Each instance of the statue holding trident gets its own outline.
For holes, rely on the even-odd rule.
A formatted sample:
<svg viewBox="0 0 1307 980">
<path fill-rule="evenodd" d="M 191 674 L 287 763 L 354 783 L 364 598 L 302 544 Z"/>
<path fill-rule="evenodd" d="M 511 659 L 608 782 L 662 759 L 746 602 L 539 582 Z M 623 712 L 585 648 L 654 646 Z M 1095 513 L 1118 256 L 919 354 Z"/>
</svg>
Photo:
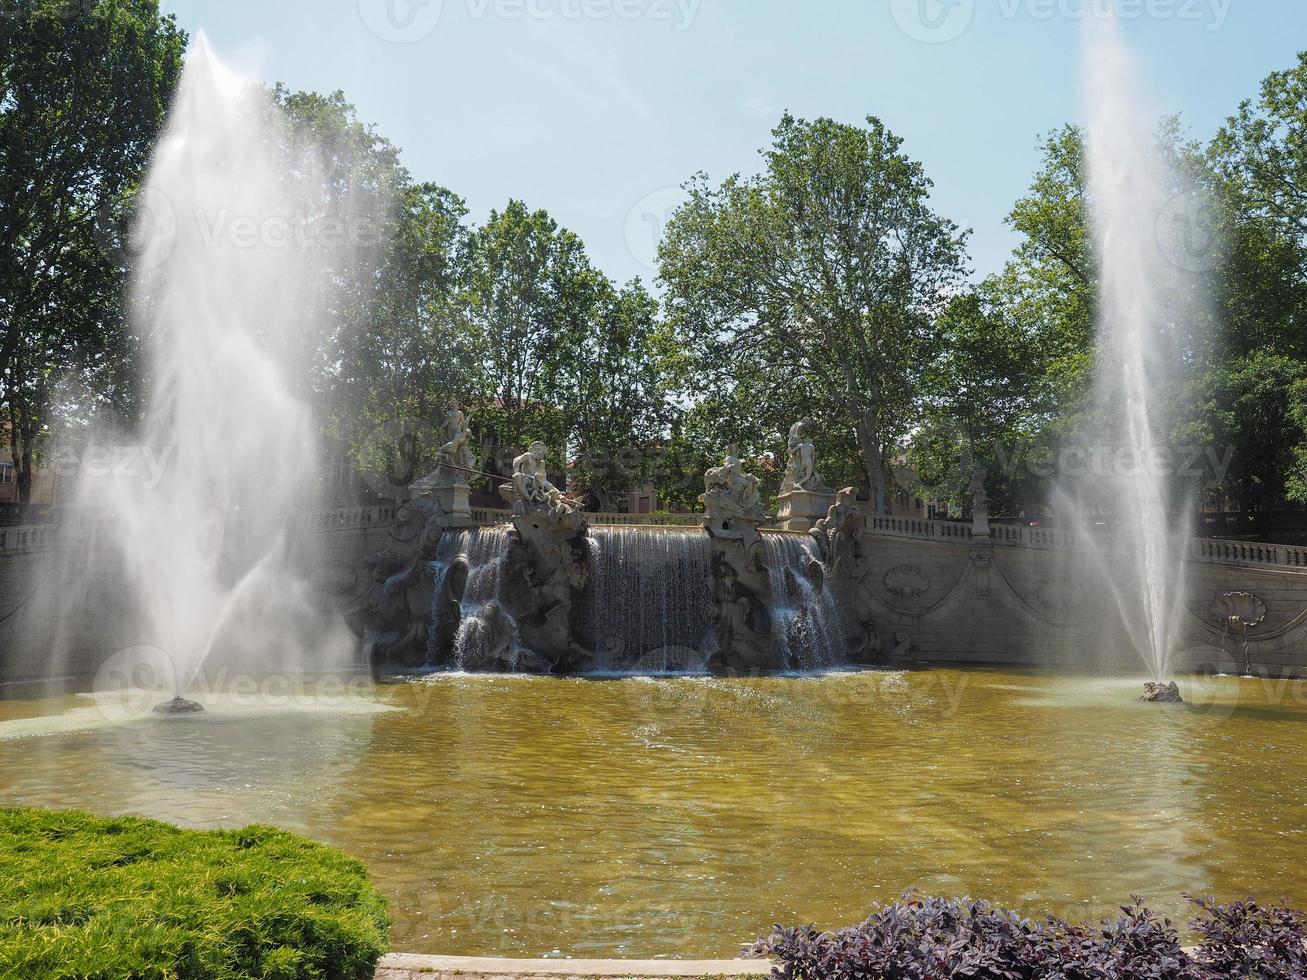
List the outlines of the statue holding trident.
<svg viewBox="0 0 1307 980">
<path fill-rule="evenodd" d="M 451 516 L 451 526 L 472 526 L 469 498 L 469 481 L 476 473 L 477 461 L 472 451 L 470 426 L 467 417 L 456 403 L 450 407 L 443 424 L 443 437 L 445 441 L 438 452 L 436 469 L 413 485 L 412 490 L 420 495 L 425 494 L 434 496 L 443 512 Z"/>
<path fill-rule="evenodd" d="M 470 430 L 467 417 L 455 403 L 448 412 L 444 425 L 444 433 L 447 440 L 438 453 L 439 465 L 436 472 L 448 479 L 452 477 L 454 482 L 467 483 L 469 477 L 476 468 L 477 462 L 470 445 Z"/>
</svg>

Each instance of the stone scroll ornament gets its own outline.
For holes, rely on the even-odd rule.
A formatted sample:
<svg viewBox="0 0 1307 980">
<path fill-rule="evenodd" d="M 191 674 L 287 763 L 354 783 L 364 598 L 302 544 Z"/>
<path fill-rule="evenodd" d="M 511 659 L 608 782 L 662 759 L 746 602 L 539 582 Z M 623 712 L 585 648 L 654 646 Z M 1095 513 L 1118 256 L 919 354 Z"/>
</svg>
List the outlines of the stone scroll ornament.
<svg viewBox="0 0 1307 980">
<path fill-rule="evenodd" d="M 757 478 L 745 472 L 734 450 L 730 450 L 721 466 L 709 470 L 705 476 L 705 493 L 698 498 L 705 508 L 703 524 L 712 541 L 712 573 L 717 649 L 709 655 L 708 669 L 720 673 L 756 672 L 782 668 L 783 656 L 775 638 L 768 600 L 772 593 L 770 575 L 764 560 L 764 545 L 757 527 L 767 521 Z"/>
</svg>

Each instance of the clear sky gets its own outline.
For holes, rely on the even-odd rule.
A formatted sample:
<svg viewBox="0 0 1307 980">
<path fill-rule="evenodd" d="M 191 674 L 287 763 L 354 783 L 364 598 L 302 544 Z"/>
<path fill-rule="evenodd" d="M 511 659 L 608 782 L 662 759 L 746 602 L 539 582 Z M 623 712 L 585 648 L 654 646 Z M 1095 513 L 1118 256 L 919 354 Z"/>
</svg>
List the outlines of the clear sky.
<svg viewBox="0 0 1307 980">
<path fill-rule="evenodd" d="M 936 184 L 935 208 L 973 231 L 972 262 L 980 275 L 999 269 L 1014 243 L 1002 219 L 1031 181 L 1040 133 L 1080 117 L 1078 85 L 1079 25 L 1087 9 L 1106 0 L 195 0 L 163 0 L 186 30 L 205 30 L 218 53 L 256 77 L 307 90 L 343 90 L 364 119 L 397 144 L 415 179 L 440 182 L 466 198 L 475 221 L 513 196 L 546 210 L 582 237 L 596 263 L 619 282 L 640 275 L 651 281 L 656 230 L 688 175 L 703 169 L 716 179 L 759 168 L 758 152 L 783 111 L 855 122 L 876 114 L 896 131 Z M 1194 136 L 1206 139 L 1270 71 L 1289 67 L 1307 43 L 1307 3 L 1302 0 L 1116 0 L 1125 37 L 1136 49 L 1157 111 L 1181 111 Z"/>
</svg>

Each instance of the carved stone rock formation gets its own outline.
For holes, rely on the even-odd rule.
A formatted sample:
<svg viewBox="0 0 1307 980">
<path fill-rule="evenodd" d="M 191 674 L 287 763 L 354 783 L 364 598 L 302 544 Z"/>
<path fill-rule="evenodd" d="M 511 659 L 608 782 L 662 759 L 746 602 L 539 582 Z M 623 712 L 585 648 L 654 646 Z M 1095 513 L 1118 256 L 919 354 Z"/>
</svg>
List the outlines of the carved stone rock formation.
<svg viewBox="0 0 1307 980">
<path fill-rule="evenodd" d="M 712 540 L 713 558 L 712 564 L 713 602 L 717 648 L 709 655 L 708 668 L 716 673 L 749 673 L 780 669 L 784 665 L 774 635 L 772 617 L 767 600 L 772 593 L 770 575 L 764 560 L 764 545 L 755 527 L 737 521 L 734 529 L 724 531 L 705 523 Z"/>
<path fill-rule="evenodd" d="M 153 713 L 166 716 L 192 714 L 204 711 L 203 706 L 197 702 L 178 696 L 168 701 L 154 706 Z"/>
<path fill-rule="evenodd" d="M 890 662 L 900 663 L 906 661 L 910 656 L 912 648 L 912 644 L 910 636 L 905 632 L 899 632 L 895 634 L 896 645 L 894 649 L 887 657 Z"/>
<path fill-rule="evenodd" d="M 871 596 L 866 581 L 870 571 L 870 563 L 863 551 L 862 530 L 866 521 L 856 499 L 856 492 L 852 487 L 840 490 L 826 514 L 808 534 L 817 541 L 825 566 L 826 581 L 840 617 L 841 627 L 850 662 L 874 665 L 883 661 L 882 650 L 870 604 Z"/>
<path fill-rule="evenodd" d="M 1179 704 L 1184 703 L 1177 682 L 1172 682 L 1165 684 L 1149 682 L 1144 685 L 1144 693 L 1140 700 L 1145 702 Z"/>
<path fill-rule="evenodd" d="M 374 671 L 415 667 L 426 664 L 434 587 L 430 569 L 446 525 L 446 514 L 432 495 L 419 495 L 400 505 L 384 548 L 362 561 L 373 584 L 346 609 L 346 621 L 362 641 L 363 654 Z"/>
<path fill-rule="evenodd" d="M 582 512 L 551 507 L 533 507 L 513 516 L 512 522 L 516 532 L 510 545 L 500 599 L 518 627 L 521 645 L 540 656 L 538 667 L 567 673 L 585 669 L 591 656 L 578 643 L 580 602 L 589 578 L 589 551 L 586 540 L 587 524 Z"/>
<path fill-rule="evenodd" d="M 728 453 L 724 464 L 705 474 L 705 493 L 699 498 L 705 507 L 704 526 L 711 538 L 713 601 L 717 647 L 708 657 L 708 669 L 719 673 L 758 672 L 782 668 L 782 654 L 776 643 L 768 601 L 772 593 L 772 584 L 765 560 L 765 549 L 757 526 L 768 518 L 762 508 L 757 479 L 743 471 L 734 453 Z"/>
</svg>

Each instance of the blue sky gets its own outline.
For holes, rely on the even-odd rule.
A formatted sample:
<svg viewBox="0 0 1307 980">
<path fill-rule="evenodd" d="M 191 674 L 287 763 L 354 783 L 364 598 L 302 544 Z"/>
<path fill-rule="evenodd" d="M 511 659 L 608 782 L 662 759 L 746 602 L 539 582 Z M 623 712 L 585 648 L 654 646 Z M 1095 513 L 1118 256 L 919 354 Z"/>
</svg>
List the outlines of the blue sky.
<svg viewBox="0 0 1307 980">
<path fill-rule="evenodd" d="M 1091 0 L 417 0 L 164 0 L 186 30 L 205 30 L 218 53 L 257 78 L 309 90 L 343 89 L 361 116 L 397 144 L 415 178 L 440 182 L 467 198 L 475 221 L 514 196 L 547 210 L 582 237 L 596 263 L 619 282 L 640 275 L 650 281 L 657 229 L 689 174 L 704 169 L 714 178 L 754 171 L 781 111 L 853 122 L 877 114 L 897 133 L 935 182 L 935 208 L 974 231 L 972 255 L 977 274 L 998 270 L 1015 242 L 1002 219 L 1031 181 L 1040 133 L 1080 117 L 1078 82 L 1079 27 Z M 1206 139 L 1269 72 L 1289 66 L 1307 43 L 1307 4 L 1299 0 L 1117 0 L 1125 38 L 1137 50 L 1155 110 L 1182 112 L 1194 136 Z"/>
</svg>

